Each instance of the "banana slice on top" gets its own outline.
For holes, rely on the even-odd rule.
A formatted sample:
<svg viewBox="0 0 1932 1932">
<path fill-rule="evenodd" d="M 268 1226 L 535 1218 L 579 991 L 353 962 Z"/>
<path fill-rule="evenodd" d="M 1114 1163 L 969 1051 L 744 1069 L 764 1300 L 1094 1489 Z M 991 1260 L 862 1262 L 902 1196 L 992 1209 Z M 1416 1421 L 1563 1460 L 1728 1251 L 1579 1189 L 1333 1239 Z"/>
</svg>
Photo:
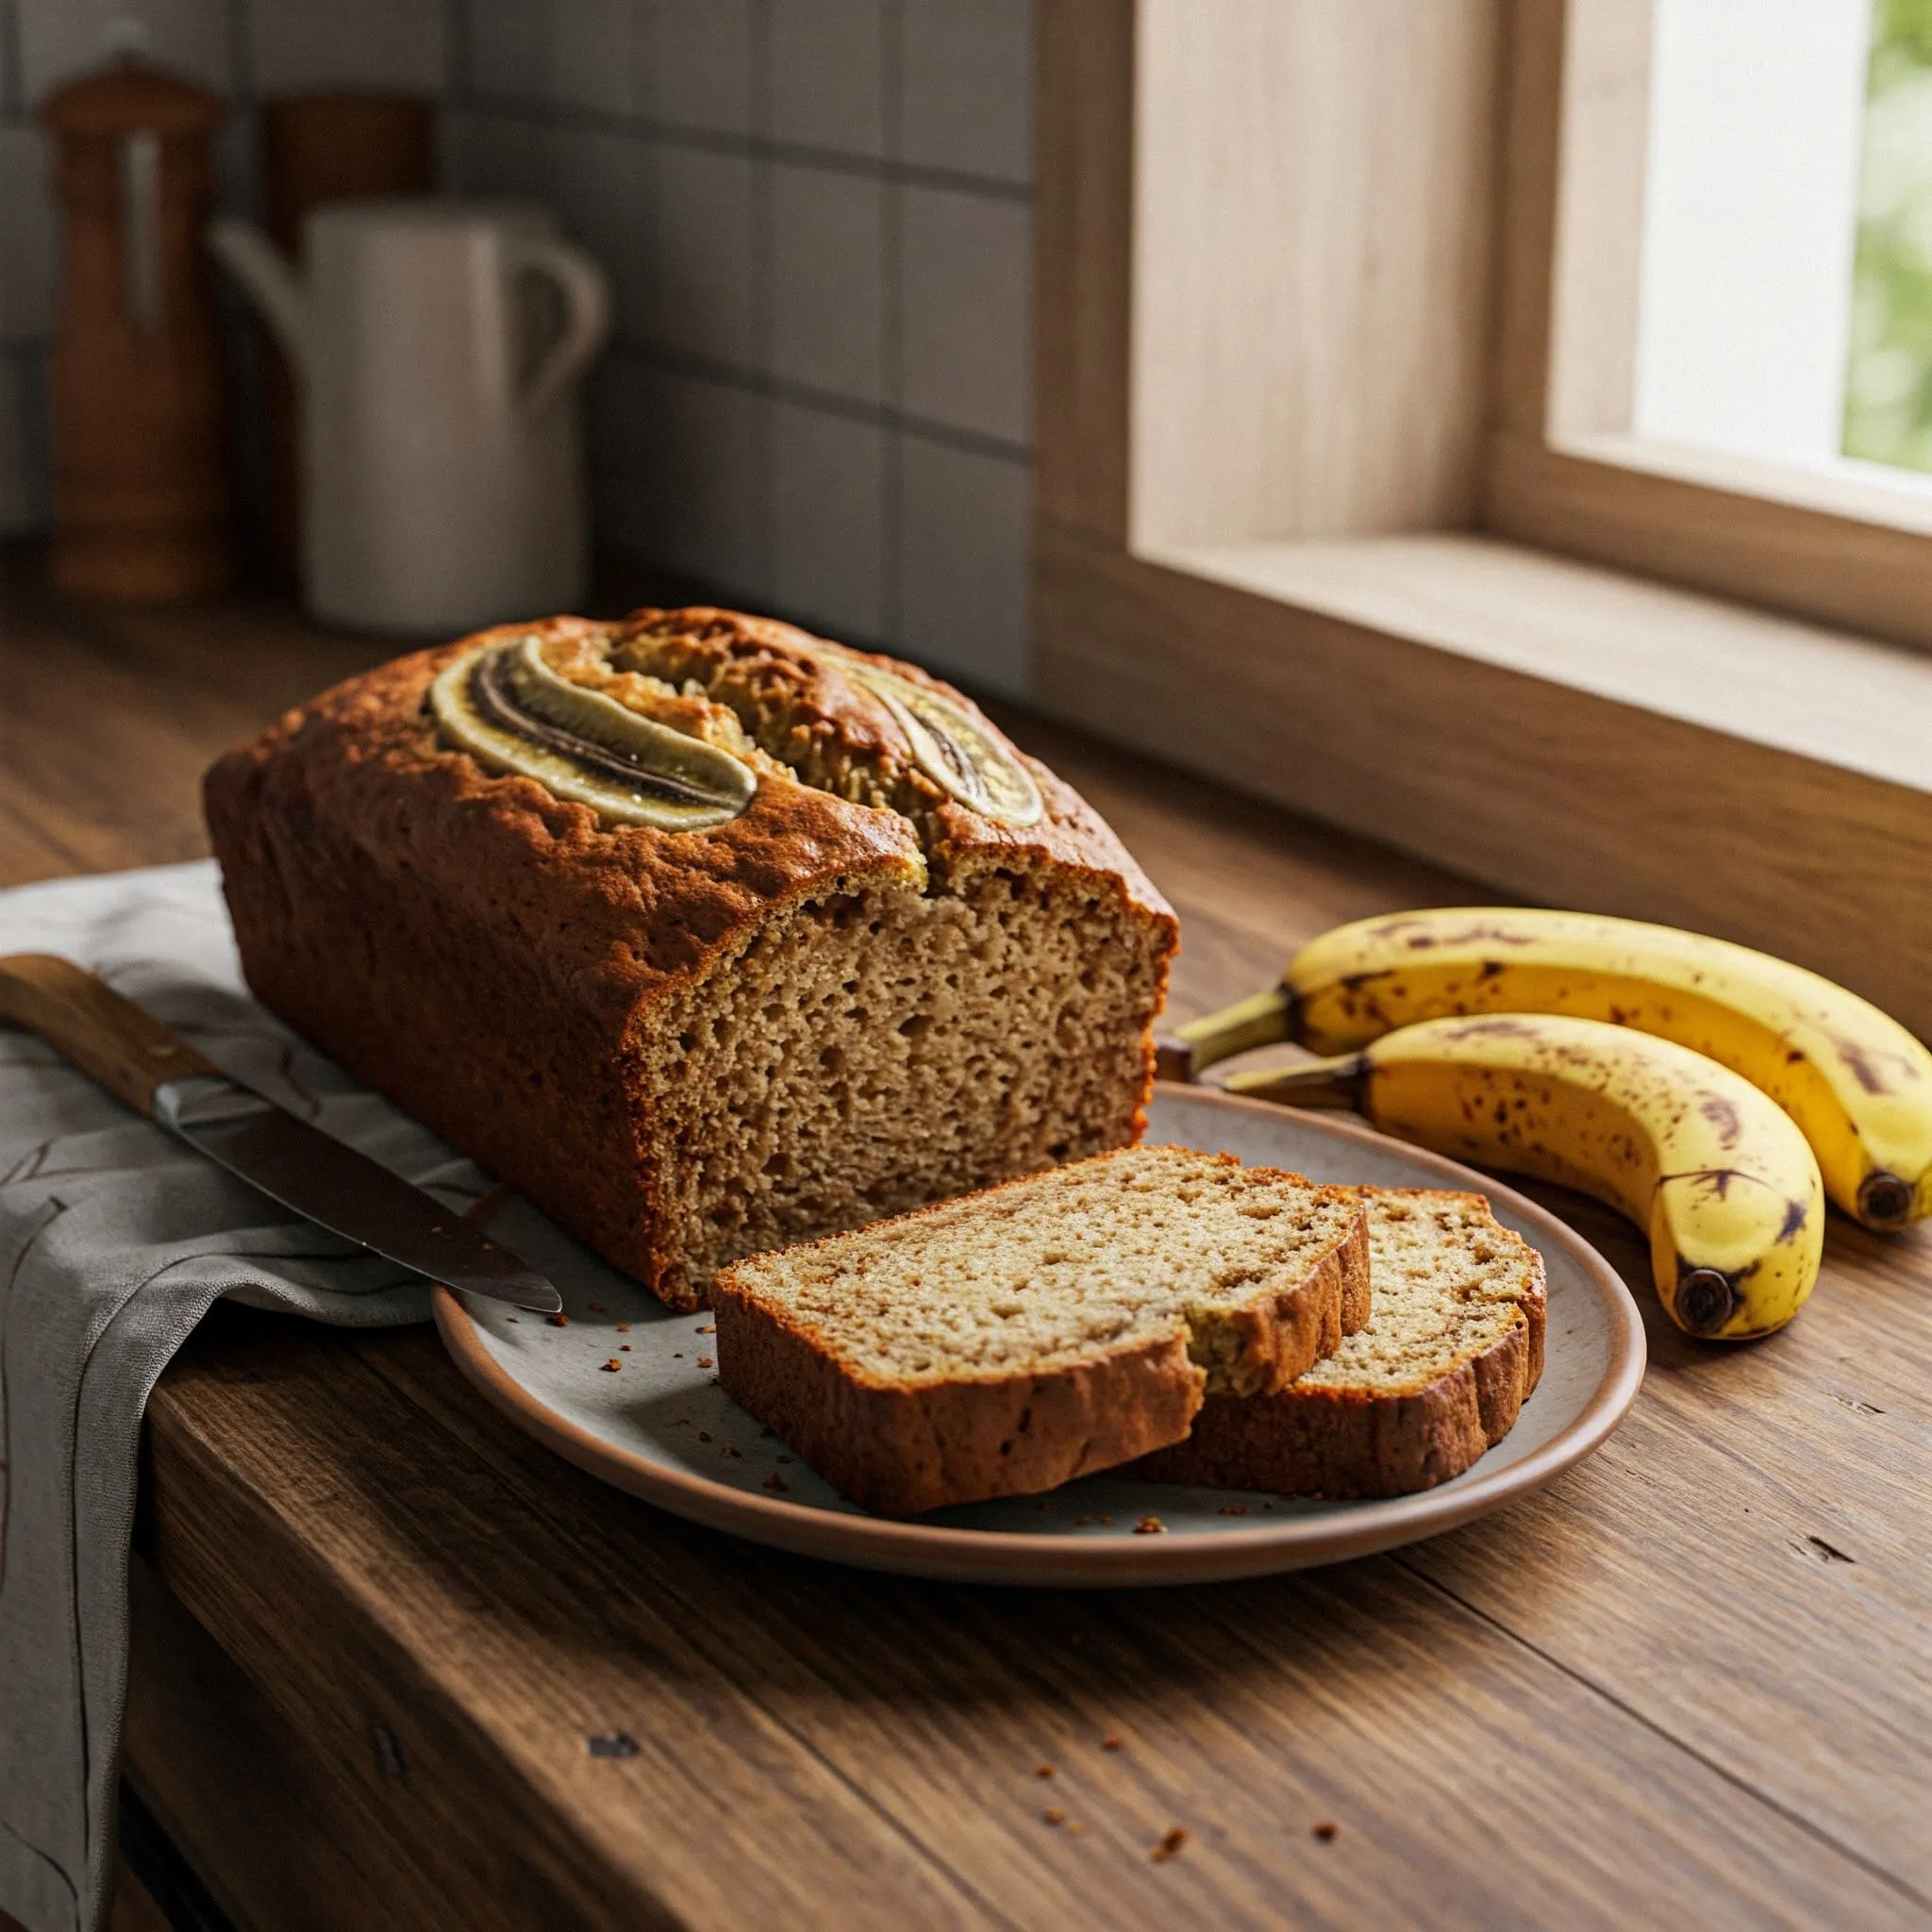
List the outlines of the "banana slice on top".
<svg viewBox="0 0 1932 1932">
<path fill-rule="evenodd" d="M 525 775 L 617 823 L 671 831 L 698 831 L 725 824 L 744 811 L 758 790 L 758 774 L 737 757 L 558 675 L 543 659 L 537 636 L 483 645 L 453 660 L 433 681 L 430 707 L 444 738 L 494 772 Z"/>
</svg>

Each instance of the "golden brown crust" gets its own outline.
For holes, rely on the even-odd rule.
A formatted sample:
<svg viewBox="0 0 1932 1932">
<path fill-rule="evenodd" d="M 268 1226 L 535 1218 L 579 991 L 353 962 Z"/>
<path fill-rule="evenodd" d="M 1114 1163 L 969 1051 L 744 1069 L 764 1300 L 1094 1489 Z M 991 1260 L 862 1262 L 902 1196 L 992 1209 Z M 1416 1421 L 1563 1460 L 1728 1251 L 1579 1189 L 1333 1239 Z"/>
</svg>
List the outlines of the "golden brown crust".
<svg viewBox="0 0 1932 1932">
<path fill-rule="evenodd" d="M 1131 1473 L 1153 1481 L 1257 1490 L 1336 1499 L 1388 1497 L 1425 1490 L 1462 1473 L 1512 1427 L 1531 1389 L 1529 1322 L 1524 1316 L 1491 1350 L 1459 1364 L 1419 1391 L 1390 1397 L 1321 1388 L 1285 1390 L 1270 1397 L 1207 1397 L 1188 1439 L 1141 1459 Z"/>
<path fill-rule="evenodd" d="M 1047 808 L 1039 824 L 1016 830 L 946 801 L 923 821 L 845 799 L 769 769 L 742 816 L 703 834 L 613 825 L 525 776 L 492 774 L 437 739 L 424 701 L 438 670 L 483 639 L 535 634 L 560 646 L 626 629 L 558 618 L 500 629 L 395 660 L 329 691 L 220 760 L 207 777 L 204 802 L 249 985 L 260 999 L 336 1059 L 541 1205 L 609 1259 L 686 1307 L 697 1296 L 663 1261 L 637 1064 L 657 1012 L 779 911 L 824 893 L 875 883 L 916 893 L 1021 847 L 1076 875 L 1139 920 L 1163 955 L 1178 941 L 1173 914 L 1097 815 L 1046 769 L 1027 761 Z M 704 611 L 640 614 L 625 625 L 701 633 L 785 678 L 808 731 L 861 753 L 889 719 L 860 687 L 826 672 L 786 625 Z M 912 668 L 881 661 L 971 710 L 970 702 Z"/>
<path fill-rule="evenodd" d="M 721 1375 L 725 1390 L 852 1501 L 881 1515 L 904 1516 L 963 1502 L 1041 1491 L 1181 1439 L 1200 1405 L 1205 1374 L 1189 1360 L 1183 1337 L 1163 1339 L 1121 1355 L 1041 1374 L 900 1388 L 863 1378 L 821 1350 L 810 1337 L 754 1297 L 727 1269 L 712 1283 Z"/>
<path fill-rule="evenodd" d="M 1357 1216 L 1346 1238 L 1300 1280 L 1280 1283 L 1267 1299 L 1226 1313 L 1220 1322 L 1237 1337 L 1235 1383 L 1257 1394 L 1283 1390 L 1337 1350 L 1343 1336 L 1365 1324 L 1369 1300 L 1370 1267 L 1366 1218 Z M 1301 1177 L 1274 1170 L 1249 1170 L 1275 1178 L 1298 1181 Z"/>
</svg>

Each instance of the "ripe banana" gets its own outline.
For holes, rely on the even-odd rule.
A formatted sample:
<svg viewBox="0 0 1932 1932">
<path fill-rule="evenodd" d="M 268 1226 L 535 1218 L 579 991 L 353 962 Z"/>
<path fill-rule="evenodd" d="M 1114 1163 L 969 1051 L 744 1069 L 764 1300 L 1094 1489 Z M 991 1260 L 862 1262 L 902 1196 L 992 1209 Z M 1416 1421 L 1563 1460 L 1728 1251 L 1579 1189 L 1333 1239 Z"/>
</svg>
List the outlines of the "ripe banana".
<svg viewBox="0 0 1932 1932">
<path fill-rule="evenodd" d="M 1657 925 L 1600 916 L 1524 908 L 1462 908 L 1396 914 L 1345 924 L 1312 941 L 1291 962 L 1280 987 L 1184 1027 L 1164 1052 L 1163 1073 L 1186 1079 L 1221 1058 L 1267 1041 L 1291 1039 L 1320 1054 L 1347 1052 L 1411 1022 L 1449 1015 L 1546 1012 L 1606 1021 L 1689 1046 L 1749 1079 L 1793 1117 L 1816 1154 L 1829 1198 L 1871 1229 L 1890 1230 L 1932 1213 L 1932 1052 L 1872 1004 L 1811 972 L 1730 942 Z"/>
<path fill-rule="evenodd" d="M 1603 1198 L 1649 1232 L 1655 1283 L 1668 1313 L 1688 1333 L 1730 1341 L 1762 1336 L 1789 1322 L 1812 1291 L 1821 1262 L 1824 1204 L 1817 1161 L 1792 1121 L 1751 1083 L 1688 1048 L 1594 1020 L 1534 1015 L 1438 1019 L 1398 1028 L 1354 1054 L 1278 1071 L 1234 1075 L 1230 1090 L 1295 1106 L 1349 1106 L 1386 1131 L 1457 1158 L 1557 1181 Z"/>
</svg>

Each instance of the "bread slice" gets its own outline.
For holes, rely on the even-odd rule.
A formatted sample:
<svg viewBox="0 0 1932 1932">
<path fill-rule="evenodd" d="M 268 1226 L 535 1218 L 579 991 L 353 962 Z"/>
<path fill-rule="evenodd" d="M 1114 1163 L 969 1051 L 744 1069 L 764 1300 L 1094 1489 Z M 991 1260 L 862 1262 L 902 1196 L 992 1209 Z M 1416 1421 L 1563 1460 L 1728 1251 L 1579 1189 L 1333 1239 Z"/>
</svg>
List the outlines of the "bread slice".
<svg viewBox="0 0 1932 1932">
<path fill-rule="evenodd" d="M 1344 1311 L 1364 1308 L 1369 1268 L 1365 1220 L 1356 1191 L 1174 1147 L 1141 1147 L 1087 1159 L 858 1230 L 733 1264 L 712 1282 L 723 1388 L 856 1503 L 889 1516 L 1048 1488 L 1183 1438 L 1208 1390 L 1257 1396 L 1291 1382 L 1341 1342 Z"/>
<path fill-rule="evenodd" d="M 1367 1211 L 1374 1307 L 1367 1325 L 1286 1389 L 1253 1398 L 1209 1393 L 1187 1441 L 1143 1458 L 1134 1472 L 1155 1480 L 1342 1498 L 1384 1497 L 1427 1489 L 1458 1474 L 1508 1432 L 1542 1371 L 1546 1291 L 1541 1257 L 1527 1242 L 1497 1223 L 1480 1194 L 1366 1188 L 1357 1191 Z"/>
</svg>

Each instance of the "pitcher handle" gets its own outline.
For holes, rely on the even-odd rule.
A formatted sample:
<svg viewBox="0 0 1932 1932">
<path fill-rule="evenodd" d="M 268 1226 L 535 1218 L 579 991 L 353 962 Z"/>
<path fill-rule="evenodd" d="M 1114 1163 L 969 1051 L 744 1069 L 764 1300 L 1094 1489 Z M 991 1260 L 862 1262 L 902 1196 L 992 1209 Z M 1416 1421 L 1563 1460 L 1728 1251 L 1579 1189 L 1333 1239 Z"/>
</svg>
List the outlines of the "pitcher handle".
<svg viewBox="0 0 1932 1932">
<path fill-rule="evenodd" d="M 511 274 L 530 272 L 547 278 L 559 291 L 564 301 L 565 322 L 561 338 L 530 374 L 519 400 L 525 420 L 533 421 L 548 409 L 602 346 L 611 325 L 611 304 L 608 281 L 598 261 L 584 249 L 567 242 L 540 237 L 515 236 L 505 241 L 505 264 Z"/>
</svg>

